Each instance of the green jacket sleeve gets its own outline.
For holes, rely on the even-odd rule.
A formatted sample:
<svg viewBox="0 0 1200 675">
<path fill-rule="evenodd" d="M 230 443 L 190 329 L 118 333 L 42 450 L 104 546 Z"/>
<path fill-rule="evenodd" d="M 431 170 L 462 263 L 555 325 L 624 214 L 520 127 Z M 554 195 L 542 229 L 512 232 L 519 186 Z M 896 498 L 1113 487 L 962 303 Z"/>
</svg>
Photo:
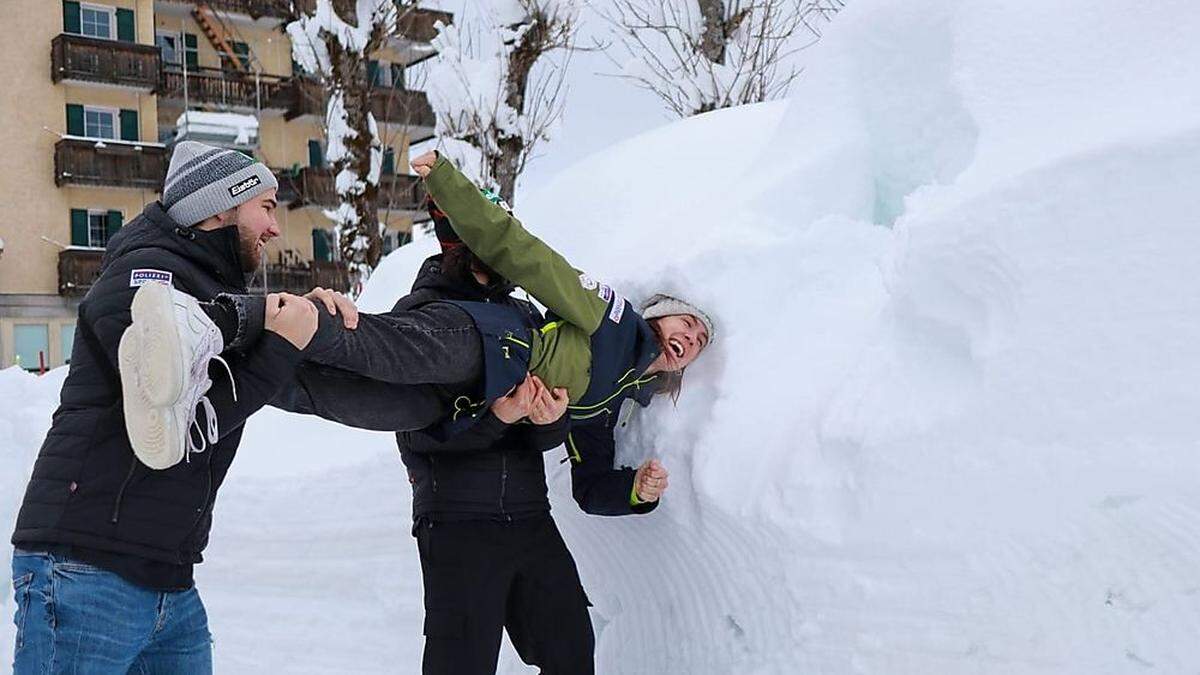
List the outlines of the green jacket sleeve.
<svg viewBox="0 0 1200 675">
<path fill-rule="evenodd" d="M 605 316 L 609 303 L 597 290 L 598 285 L 570 265 L 565 258 L 527 231 L 516 218 L 484 197 L 477 188 L 444 157 L 440 157 L 425 180 L 429 194 L 448 217 L 455 231 L 471 251 L 495 270 L 523 288 L 558 316 L 592 334 L 597 330 Z"/>
</svg>

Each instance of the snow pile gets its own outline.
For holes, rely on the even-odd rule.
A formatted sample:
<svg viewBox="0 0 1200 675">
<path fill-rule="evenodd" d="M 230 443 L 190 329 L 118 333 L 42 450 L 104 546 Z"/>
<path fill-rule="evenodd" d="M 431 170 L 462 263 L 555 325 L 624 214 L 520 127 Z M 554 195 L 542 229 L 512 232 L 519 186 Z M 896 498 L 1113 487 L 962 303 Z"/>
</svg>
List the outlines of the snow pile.
<svg viewBox="0 0 1200 675">
<path fill-rule="evenodd" d="M 592 598 L 601 673 L 1064 673 L 1189 672 L 1200 660 L 1200 500 L 1194 487 L 1200 366 L 1200 283 L 1195 274 L 1195 184 L 1200 172 L 1200 88 L 1195 70 L 1200 11 L 1180 0 L 1144 7 L 1066 0 L 1016 10 L 1000 0 L 863 0 L 840 15 L 789 100 L 688 119 L 605 150 L 521 198 L 518 215 L 576 265 L 635 299 L 659 290 L 682 294 L 710 311 L 721 325 L 711 352 L 689 370 L 677 409 L 659 401 L 621 430 L 621 462 L 659 456 L 673 474 L 663 506 L 647 518 L 586 517 L 574 506 L 560 453 L 547 456 L 556 515 Z M 273 412 L 255 418 L 219 506 L 209 561 L 199 569 L 222 672 L 253 672 L 267 662 L 282 672 L 415 672 L 421 647 L 419 566 L 407 530 L 410 491 L 389 436 L 346 430 Z M 437 245 L 429 239 L 388 256 L 361 300 L 379 310 L 407 291 L 418 262 Z M 36 445 L 31 426 L 21 440 L 13 467 L 27 463 Z M 1 391 L 26 405 L 31 397 L 4 381 Z M 527 672 L 506 651 L 500 672 Z"/>
<path fill-rule="evenodd" d="M 7 543 L 27 484 L 34 459 L 50 425 L 50 416 L 59 403 L 59 392 L 67 373 L 67 368 L 58 368 L 41 377 L 24 371 L 16 366 L 0 370 L 0 521 L 6 529 L 2 534 L 5 544 L 0 547 L 0 569 L 7 571 L 10 567 L 12 548 Z M 11 668 L 14 640 L 12 618 L 16 608 L 11 603 L 12 589 L 10 584 L 0 584 L 0 668 Z"/>
</svg>

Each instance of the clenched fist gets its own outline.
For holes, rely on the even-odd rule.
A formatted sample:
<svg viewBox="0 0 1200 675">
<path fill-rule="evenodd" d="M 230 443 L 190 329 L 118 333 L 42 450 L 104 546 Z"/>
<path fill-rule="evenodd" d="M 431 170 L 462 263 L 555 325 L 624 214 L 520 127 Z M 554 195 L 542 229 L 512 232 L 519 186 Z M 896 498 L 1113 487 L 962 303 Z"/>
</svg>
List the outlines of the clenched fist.
<svg viewBox="0 0 1200 675">
<path fill-rule="evenodd" d="M 411 165 L 415 173 L 422 178 L 427 177 L 432 169 L 438 158 L 436 151 L 429 151 L 419 156 L 411 161 Z"/>
<path fill-rule="evenodd" d="M 653 502 L 659 499 L 668 486 L 668 473 L 659 461 L 654 458 L 643 463 L 636 473 L 634 481 L 636 493 L 641 502 Z"/>
<path fill-rule="evenodd" d="M 265 328 L 288 340 L 292 345 L 301 350 L 306 348 L 316 331 L 318 322 L 317 307 L 307 299 L 287 293 L 272 293 L 267 296 L 266 307 Z"/>
</svg>

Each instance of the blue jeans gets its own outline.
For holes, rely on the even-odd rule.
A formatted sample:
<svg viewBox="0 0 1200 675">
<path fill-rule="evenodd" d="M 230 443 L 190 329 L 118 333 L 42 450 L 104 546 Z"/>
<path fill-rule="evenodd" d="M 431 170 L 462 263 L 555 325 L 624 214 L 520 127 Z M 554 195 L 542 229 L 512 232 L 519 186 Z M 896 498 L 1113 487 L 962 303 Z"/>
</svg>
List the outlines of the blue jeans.
<svg viewBox="0 0 1200 675">
<path fill-rule="evenodd" d="M 13 675 L 70 673 L 75 674 L 210 674 L 212 670 L 212 643 L 205 610 L 196 590 L 163 593 L 139 587 L 110 572 L 59 555 L 16 550 L 12 562 L 16 633 Z"/>
</svg>

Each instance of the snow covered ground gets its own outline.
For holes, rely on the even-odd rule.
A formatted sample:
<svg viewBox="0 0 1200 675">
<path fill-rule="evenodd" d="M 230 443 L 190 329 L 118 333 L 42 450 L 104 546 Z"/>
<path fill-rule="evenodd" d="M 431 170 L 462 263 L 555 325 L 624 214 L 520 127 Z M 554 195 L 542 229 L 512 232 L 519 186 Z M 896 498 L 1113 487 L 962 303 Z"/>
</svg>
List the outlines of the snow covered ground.
<svg viewBox="0 0 1200 675">
<path fill-rule="evenodd" d="M 664 505 L 648 518 L 602 519 L 579 514 L 558 452 L 547 456 L 555 511 L 593 602 L 600 673 L 1200 673 L 1200 509 L 1196 453 L 1200 450 L 1200 284 L 1194 269 L 1200 242 L 1195 193 L 1200 180 L 1200 8 L 1180 0 L 1138 6 L 1080 0 L 1041 3 L 857 0 L 841 15 L 787 101 L 709 114 L 630 138 L 529 189 L 518 214 L 577 265 L 635 298 L 659 289 L 682 293 L 713 312 L 720 324 L 712 352 L 690 370 L 678 408 L 657 403 L 623 430 L 622 462 L 659 455 L 673 475 Z M 219 502 L 213 540 L 198 581 L 210 609 L 219 672 L 418 672 L 421 580 L 408 532 L 409 490 L 390 438 L 269 411 L 252 420 L 237 464 Z M 37 378 L 0 370 L 0 517 L 9 523 L 64 374 Z M 362 304 L 381 310 L 406 289 L 429 241 L 393 253 L 375 276 Z M 507 650 L 501 672 L 526 671 Z"/>
</svg>

